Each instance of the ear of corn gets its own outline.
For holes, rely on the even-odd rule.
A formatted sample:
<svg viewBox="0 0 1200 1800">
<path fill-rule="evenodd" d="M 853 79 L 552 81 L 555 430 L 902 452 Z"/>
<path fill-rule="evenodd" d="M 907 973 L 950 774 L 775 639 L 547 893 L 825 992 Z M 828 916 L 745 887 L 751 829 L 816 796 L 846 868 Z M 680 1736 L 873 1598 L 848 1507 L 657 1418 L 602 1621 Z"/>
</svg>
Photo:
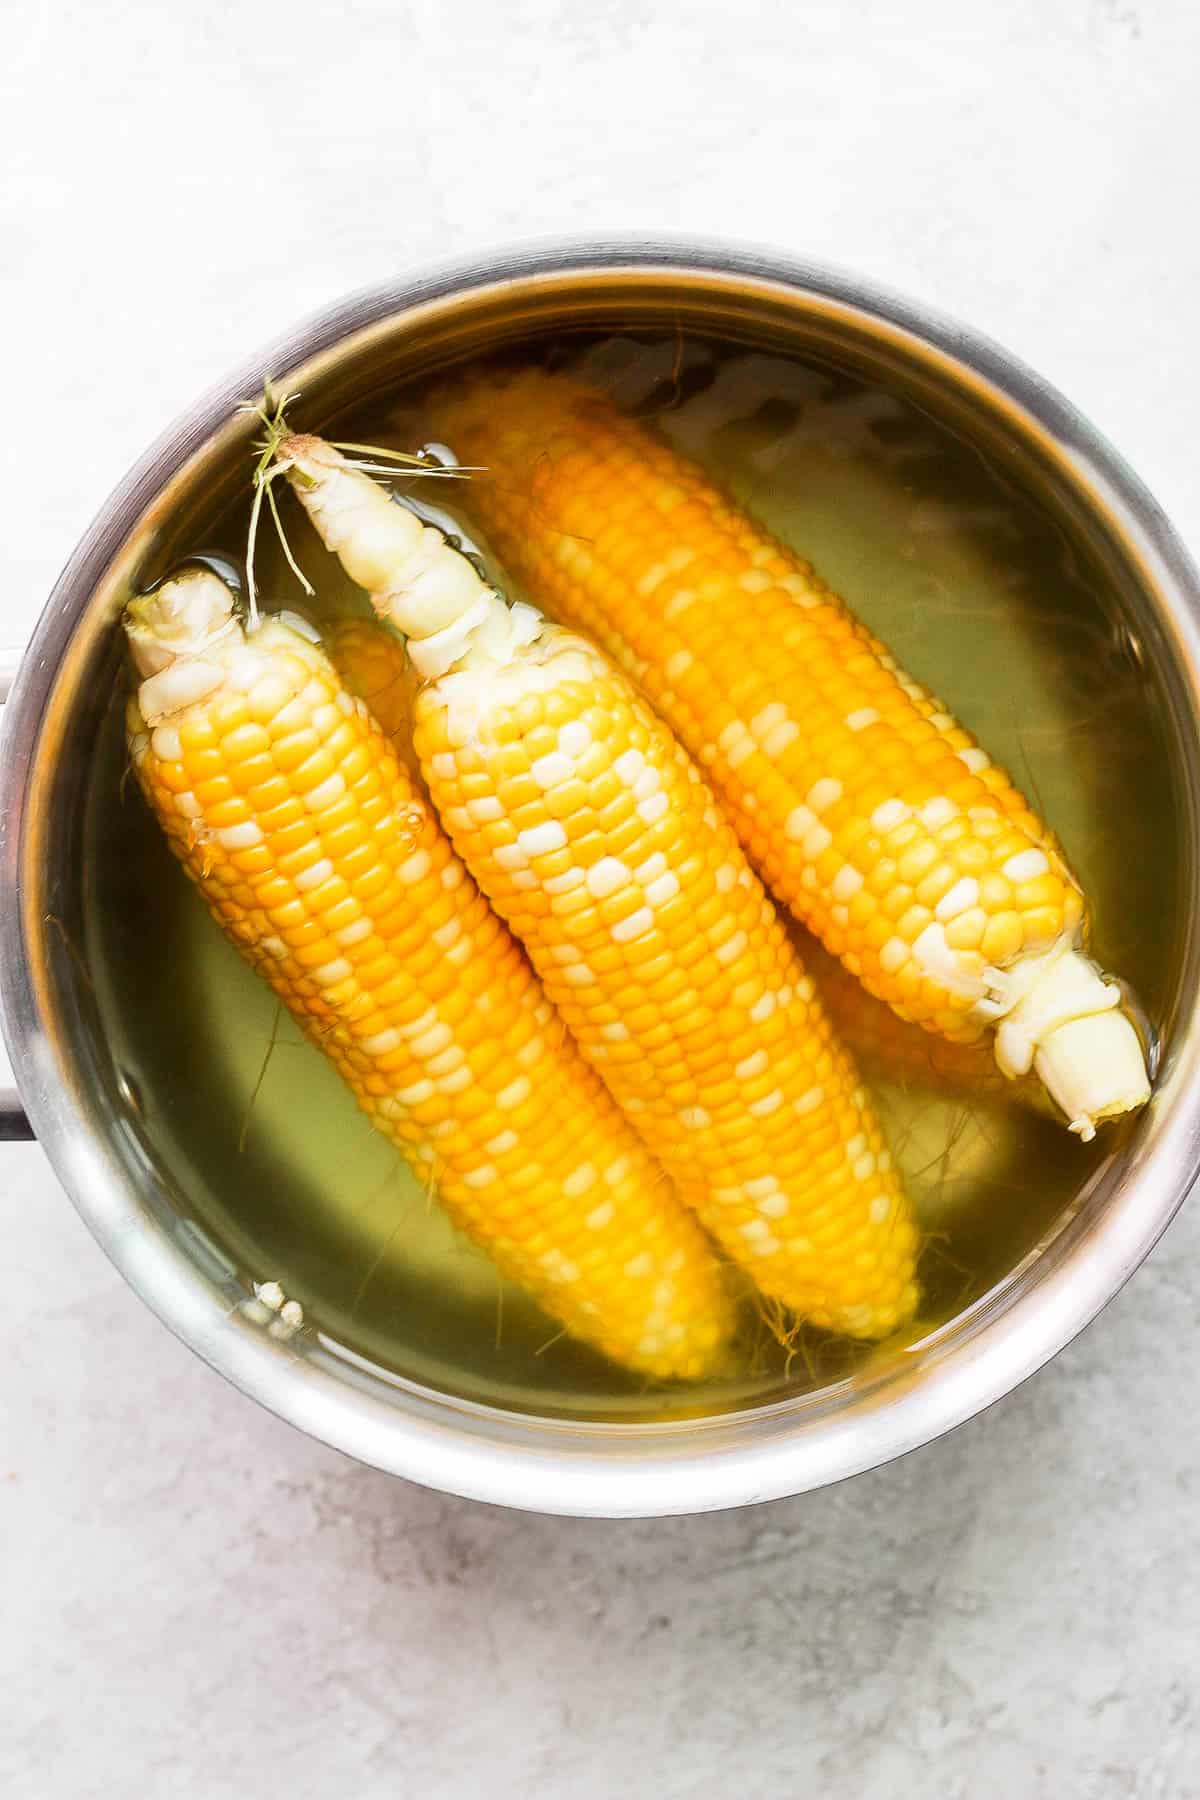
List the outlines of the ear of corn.
<svg viewBox="0 0 1200 1800">
<path fill-rule="evenodd" d="M 416 685 L 402 642 L 393 633 L 369 619 L 351 617 L 336 621 L 323 636 L 324 649 L 349 692 L 364 702 L 402 764 L 413 774 L 419 773 L 412 745 L 412 716 Z"/>
<path fill-rule="evenodd" d="M 224 931 L 338 1068 L 365 1112 L 433 1186 L 457 1223 L 569 1330 L 629 1367 L 657 1377 L 706 1375 L 724 1363 L 733 1320 L 712 1250 L 569 1039 L 519 950 L 484 901 L 363 704 L 350 696 L 321 650 L 276 619 L 247 636 L 231 613 L 229 592 L 212 575 L 194 572 L 133 605 L 127 624 L 142 682 L 128 713 L 129 748 L 140 785 L 180 861 Z"/>
<path fill-rule="evenodd" d="M 1149 1092 L 1140 1040 L 1120 1007 L 1120 991 L 1080 954 L 1085 904 L 1054 839 L 1007 777 L 941 705 L 909 678 L 821 580 L 667 444 L 569 380 L 526 370 L 510 379 L 479 383 L 440 395 L 436 424 L 460 455 L 490 468 L 472 483 L 465 501 L 537 601 L 591 634 L 633 675 L 710 775 L 747 851 L 772 888 L 869 989 L 905 1017 L 955 1042 L 971 1042 L 993 1028 L 996 1058 L 1007 1076 L 1035 1068 L 1079 1136 L 1092 1137 L 1096 1120 L 1142 1105 Z"/>
<path fill-rule="evenodd" d="M 416 698 L 416 745 L 423 774 L 457 848 L 489 897 L 521 938 L 575 1037 L 706 1225 L 765 1293 L 817 1324 L 862 1337 L 881 1336 L 913 1312 L 915 1229 L 864 1093 L 772 908 L 691 760 L 619 673 L 585 641 L 547 626 L 529 607 L 509 610 L 495 594 L 467 593 L 457 616 L 424 586 L 431 562 L 414 520 L 410 548 L 372 567 L 373 599 L 409 636 L 410 653 L 428 668 L 431 638 L 455 649 Z M 401 528 L 373 513 L 402 511 L 326 447 L 309 440 L 282 446 L 281 457 L 300 476 L 295 489 L 331 542 L 377 544 Z"/>
<path fill-rule="evenodd" d="M 802 954 L 835 1028 L 860 1068 L 869 1078 L 943 1095 L 986 1100 L 993 1105 L 1010 1105 L 1051 1115 L 1054 1110 L 1044 1087 L 1031 1076 L 1009 1079 L 1000 1072 L 989 1044 L 982 1041 L 964 1044 L 934 1035 L 905 1020 L 871 993 L 816 941 L 806 938 Z"/>
</svg>

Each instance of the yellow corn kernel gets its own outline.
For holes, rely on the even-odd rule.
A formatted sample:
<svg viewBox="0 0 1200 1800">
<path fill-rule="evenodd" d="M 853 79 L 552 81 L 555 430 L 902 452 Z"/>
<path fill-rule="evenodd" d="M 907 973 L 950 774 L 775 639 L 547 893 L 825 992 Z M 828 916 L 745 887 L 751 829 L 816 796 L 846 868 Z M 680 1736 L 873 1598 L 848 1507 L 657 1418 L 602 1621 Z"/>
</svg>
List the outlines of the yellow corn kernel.
<svg viewBox="0 0 1200 1800">
<path fill-rule="evenodd" d="M 738 509 L 703 472 L 656 435 L 568 379 L 530 370 L 445 391 L 438 400 L 437 429 L 466 461 L 487 465 L 465 492 L 466 503 L 536 602 L 589 633 L 628 670 L 707 770 L 750 856 L 772 889 L 875 994 L 933 1032 L 951 1013 L 979 1038 L 1000 1020 L 996 1054 L 1006 1072 L 1035 1064 L 1081 1137 L 1093 1136 L 1094 1120 L 1141 1105 L 1149 1093 L 1140 1045 L 1106 981 L 1074 951 L 1085 934 L 1084 901 L 1055 840 L 1008 778 L 933 697 L 914 683 L 809 567 Z M 1068 1047 L 1060 1025 L 1097 1021 Z"/>
<path fill-rule="evenodd" d="M 129 630 L 135 653 L 165 641 L 186 651 L 179 629 L 195 609 L 201 626 L 224 617 L 219 640 L 204 647 L 217 679 L 207 697 L 171 711 L 168 673 L 143 682 L 127 718 L 136 776 L 177 857 L 230 937 L 338 1068 L 365 1112 L 436 1189 L 454 1220 L 568 1329 L 627 1366 L 656 1377 L 699 1377 L 716 1371 L 727 1356 L 733 1316 L 712 1251 L 565 1032 L 519 950 L 456 860 L 447 839 L 362 704 L 351 700 L 323 652 L 274 619 L 247 638 L 230 615 L 228 594 L 212 575 L 182 577 L 130 609 Z M 309 788 L 304 818 L 307 852 L 295 850 L 291 825 L 275 829 L 245 791 L 237 823 L 213 829 L 198 795 L 197 763 L 208 783 L 263 751 L 250 723 L 264 727 L 285 779 L 303 717 L 326 720 L 310 730 L 332 750 L 324 795 Z M 251 846 L 266 849 L 268 874 L 245 874 L 235 859 Z M 456 930 L 451 951 L 434 941 L 449 898 Z M 290 817 L 270 782 L 272 810 Z M 351 785 L 344 776 L 356 766 L 370 771 Z"/>
</svg>

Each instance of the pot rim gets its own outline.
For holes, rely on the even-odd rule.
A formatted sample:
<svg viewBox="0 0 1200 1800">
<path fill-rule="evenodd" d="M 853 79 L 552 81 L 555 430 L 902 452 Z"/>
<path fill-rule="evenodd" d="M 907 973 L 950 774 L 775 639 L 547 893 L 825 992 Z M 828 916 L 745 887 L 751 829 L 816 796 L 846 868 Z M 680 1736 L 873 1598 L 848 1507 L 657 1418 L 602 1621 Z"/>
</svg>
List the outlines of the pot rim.
<svg viewBox="0 0 1200 1800">
<path fill-rule="evenodd" d="M 372 325 L 433 300 L 533 278 L 629 272 L 708 274 L 780 294 L 803 294 L 845 317 L 859 314 L 938 355 L 1053 442 L 1090 494 L 1114 513 L 1166 602 L 1176 660 L 1195 717 L 1200 717 L 1200 582 L 1182 545 L 1148 491 L 1101 435 L 1051 386 L 987 338 L 858 276 L 765 247 L 660 235 L 538 240 L 466 257 L 354 293 L 281 335 L 197 401 L 143 455 L 106 501 L 65 566 L 34 631 L 7 706 L 0 752 L 0 1017 L 24 1105 L 57 1174 L 93 1234 L 134 1289 L 174 1332 L 238 1387 L 309 1434 L 375 1467 L 457 1494 L 535 1511 L 613 1517 L 709 1510 L 807 1491 L 885 1462 L 945 1433 L 1012 1390 L 1080 1332 L 1141 1264 L 1177 1210 L 1200 1170 L 1200 1062 L 1194 1018 L 1184 1019 L 1173 1051 L 1169 1092 L 1156 1096 L 1149 1146 L 1091 1230 L 1020 1293 L 985 1295 L 972 1328 L 928 1358 L 929 1342 L 912 1347 L 911 1373 L 824 1409 L 796 1401 L 685 1422 L 577 1423 L 508 1413 L 402 1382 L 368 1384 L 318 1338 L 302 1355 L 230 1315 L 228 1303 L 178 1242 L 149 1217 L 111 1145 L 95 1139 L 57 1072 L 37 1004 L 20 893 L 27 782 L 40 725 L 65 649 L 98 581 L 152 498 L 262 384 Z"/>
</svg>

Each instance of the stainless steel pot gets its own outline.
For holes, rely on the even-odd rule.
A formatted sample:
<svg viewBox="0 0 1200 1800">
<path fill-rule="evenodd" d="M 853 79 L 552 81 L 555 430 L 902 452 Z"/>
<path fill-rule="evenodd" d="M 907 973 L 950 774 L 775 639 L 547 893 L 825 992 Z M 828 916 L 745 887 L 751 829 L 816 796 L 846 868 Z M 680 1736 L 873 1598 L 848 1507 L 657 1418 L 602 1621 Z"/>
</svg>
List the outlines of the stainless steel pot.
<svg viewBox="0 0 1200 1800">
<path fill-rule="evenodd" d="M 281 1343 L 238 1308 L 230 1280 L 170 1201 L 168 1172 L 148 1164 L 94 1036 L 78 968 L 49 922 L 82 885 L 76 803 L 123 594 L 186 544 L 194 520 L 244 483 L 249 422 L 233 411 L 269 378 L 304 392 L 313 417 L 334 411 L 428 363 L 555 321 L 650 320 L 753 335 L 768 329 L 897 385 L 969 434 L 1000 463 L 1033 471 L 1055 508 L 1124 570 L 1132 631 L 1154 665 L 1165 710 L 1184 831 L 1187 891 L 1196 891 L 1200 691 L 1197 575 L 1152 498 L 1092 428 L 1045 384 L 990 343 L 867 284 L 776 255 L 706 243 L 585 241 L 522 249 L 432 272 L 355 296 L 275 343 L 181 418 L 124 480 L 74 553 L 44 612 L 7 705 L 0 777 L 0 955 L 4 1025 L 25 1114 L 0 1094 L 10 1137 L 29 1121 L 88 1226 L 136 1290 L 180 1337 L 245 1392 L 320 1439 L 382 1469 L 464 1495 L 539 1510 L 613 1517 L 711 1509 L 805 1491 L 871 1467 L 934 1438 L 1006 1393 L 1070 1341 L 1141 1263 L 1186 1195 L 1200 1163 L 1197 1051 L 1198 944 L 1189 919 L 1175 948 L 1166 1057 L 1155 1098 L 1122 1151 L 1007 1283 L 905 1354 L 823 1393 L 715 1417 L 618 1425 L 519 1415 L 375 1375 L 333 1355 L 319 1336 Z"/>
</svg>

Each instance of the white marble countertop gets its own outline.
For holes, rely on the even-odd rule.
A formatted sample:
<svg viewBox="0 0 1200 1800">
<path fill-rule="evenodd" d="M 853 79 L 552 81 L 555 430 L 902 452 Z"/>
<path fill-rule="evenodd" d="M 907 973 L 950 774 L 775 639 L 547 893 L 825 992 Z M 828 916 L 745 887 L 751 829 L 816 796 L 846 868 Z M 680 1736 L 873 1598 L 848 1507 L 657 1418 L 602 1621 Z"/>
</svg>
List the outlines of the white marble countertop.
<svg viewBox="0 0 1200 1800">
<path fill-rule="evenodd" d="M 1080 1800 L 1200 1795 L 1200 1441 L 1196 1387 L 1200 1213 L 1187 1210 L 1141 1274 L 1086 1336 L 1016 1395 L 940 1444 L 828 1493 L 737 1514 L 617 1525 L 511 1515 L 390 1482 L 306 1440 L 235 1394 L 150 1318 L 88 1239 L 35 1146 L 0 1150 L 5 1279 L 0 1339 L 0 1792 L 9 1800 L 381 1797 L 695 1796 Z M 807 0 L 696 0 L 324 5 L 10 0 L 0 29 L 0 311 L 7 334 L 0 641 L 22 642 L 65 555 L 112 483 L 167 419 L 260 339 L 338 293 L 427 260 L 538 232 L 657 227 L 758 238 L 869 272 L 989 331 L 1058 382 L 1123 448 L 1195 547 L 1200 544 L 1196 74 L 1200 16 L 1188 0 Z"/>
</svg>

